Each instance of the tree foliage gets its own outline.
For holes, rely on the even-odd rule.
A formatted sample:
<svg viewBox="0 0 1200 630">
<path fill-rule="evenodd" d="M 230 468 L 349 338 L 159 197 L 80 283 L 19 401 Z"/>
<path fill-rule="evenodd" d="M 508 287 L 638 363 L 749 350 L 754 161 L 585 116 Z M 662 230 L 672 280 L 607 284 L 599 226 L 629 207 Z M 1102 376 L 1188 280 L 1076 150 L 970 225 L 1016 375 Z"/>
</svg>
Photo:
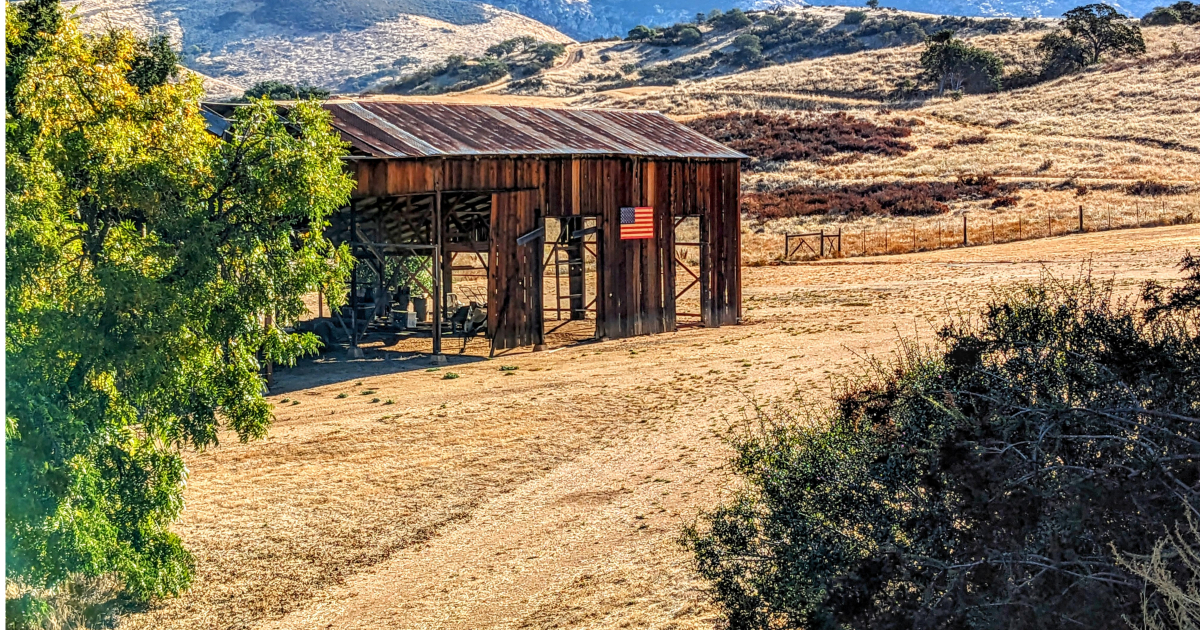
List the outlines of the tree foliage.
<svg viewBox="0 0 1200 630">
<path fill-rule="evenodd" d="M 303 83 L 295 85 L 276 80 L 268 80 L 258 82 L 244 92 L 244 96 L 240 100 L 244 102 L 254 99 L 266 98 L 272 100 L 304 100 L 311 99 L 324 100 L 330 96 L 330 91 Z"/>
<path fill-rule="evenodd" d="M 1145 44 L 1139 27 L 1108 4 L 1089 4 L 1069 10 L 1064 14 L 1061 28 L 1043 38 L 1037 48 L 1043 59 L 1043 73 L 1048 79 L 1077 71 L 1100 62 L 1104 55 L 1123 56 L 1136 56 L 1145 52 Z"/>
<path fill-rule="evenodd" d="M 759 423 L 736 438 L 733 467 L 747 482 L 745 490 L 687 530 L 684 537 L 733 628 L 975 628 L 1071 628 L 1124 629 L 1143 612 L 1143 580 L 1120 566 L 1117 556 L 1147 558 L 1156 550 L 1155 542 L 1200 509 L 1200 342 L 1200 262 L 1189 257 L 1183 287 L 1149 287 L 1149 304 L 1115 298 L 1110 282 L 1046 278 L 999 295 L 977 319 L 963 319 L 943 329 L 938 352 L 909 349 L 896 366 L 879 366 L 878 376 L 846 389 L 827 416 L 806 415 L 788 407 L 763 411 Z M 1153 597 L 1145 605 L 1152 610 L 1163 602 Z"/>
<path fill-rule="evenodd" d="M 198 78 L 168 83 L 161 40 L 142 41 L 123 31 L 96 37 L 82 35 L 74 21 L 51 17 L 55 3 L 35 0 L 8 9 L 7 62 L 18 80 L 7 86 L 6 360 L 7 576 L 33 587 L 51 587 L 74 575 L 118 574 L 133 598 L 170 596 L 188 587 L 193 561 L 169 526 L 180 513 L 186 472 L 179 451 L 216 445 L 223 429 L 243 440 L 263 437 L 273 414 L 262 394 L 260 358 L 283 364 L 317 348 L 314 336 L 288 334 L 282 327 L 304 312 L 302 296 L 320 286 L 339 286 L 348 271 L 349 254 L 322 237 L 327 216 L 347 200 L 352 184 L 341 168 L 345 148 L 316 103 L 299 103 L 284 120 L 266 99 L 238 110 L 225 142 L 208 133 L 198 106 L 202 91 Z"/>
<path fill-rule="evenodd" d="M 1200 6 L 1188 0 L 1182 0 L 1165 7 L 1156 7 L 1141 19 L 1142 24 L 1154 26 L 1167 26 L 1177 24 L 1200 24 Z"/>
<path fill-rule="evenodd" d="M 957 92 L 984 92 L 999 89 L 1000 81 L 1004 71 L 1003 61 L 994 53 L 971 45 L 960 39 L 954 38 L 951 31 L 943 30 L 931 37 L 920 60 L 926 79 L 937 83 L 939 93 L 944 93 L 948 89 Z"/>
</svg>

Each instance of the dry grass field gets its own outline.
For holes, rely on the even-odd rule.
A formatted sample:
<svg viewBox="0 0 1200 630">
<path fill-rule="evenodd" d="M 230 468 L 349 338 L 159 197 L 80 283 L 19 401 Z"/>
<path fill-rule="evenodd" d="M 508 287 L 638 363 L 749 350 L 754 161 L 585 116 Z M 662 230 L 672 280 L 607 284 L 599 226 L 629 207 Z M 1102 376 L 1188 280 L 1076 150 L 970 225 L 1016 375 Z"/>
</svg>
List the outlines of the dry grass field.
<svg viewBox="0 0 1200 630">
<path fill-rule="evenodd" d="M 1088 270 L 1130 291 L 1145 279 L 1170 279 L 1184 250 L 1200 248 L 1200 226 L 1115 231 L 891 257 L 745 268 L 745 324 L 721 329 L 686 328 L 677 333 L 598 343 L 564 343 L 564 334 L 545 353 L 514 352 L 486 361 L 481 340 L 440 370 L 430 371 L 417 346 L 371 347 L 365 360 L 321 359 L 279 372 L 272 396 L 277 421 L 264 441 L 241 445 L 230 437 L 218 448 L 188 457 L 187 507 L 177 530 L 198 557 L 198 579 L 192 591 L 157 608 L 124 618 L 121 628 L 714 628 L 716 616 L 676 540 L 680 527 L 729 490 L 722 435 L 739 424 L 750 405 L 801 394 L 819 402 L 843 376 L 862 369 L 868 357 L 886 358 L 901 335 L 924 339 L 944 316 L 980 304 L 999 286 L 1045 273 L 1069 276 Z"/>
<path fill-rule="evenodd" d="M 509 102 L 548 106 L 585 106 L 656 109 L 682 120 L 725 111 L 845 112 L 883 125 L 898 117 L 917 120 L 908 141 L 917 149 L 903 156 L 859 155 L 845 159 L 777 162 L 757 165 L 743 175 L 744 191 L 767 191 L 800 184 L 829 186 L 914 180 L 950 181 L 961 175 L 987 175 L 1017 187 L 1015 206 L 992 209 L 990 199 L 952 201 L 949 215 L 921 218 L 815 216 L 744 223 L 744 263 L 764 264 L 782 257 L 784 233 L 844 232 L 843 256 L 873 253 L 906 251 L 930 249 L 960 245 L 962 215 L 967 214 L 971 244 L 1012 241 L 1077 230 L 1079 206 L 1084 207 L 1086 231 L 1200 220 L 1200 28 L 1194 26 L 1144 27 L 1147 53 L 1138 59 L 1105 63 L 1081 73 L 1022 89 L 953 99 L 944 96 L 914 100 L 898 97 L 896 86 L 918 76 L 921 46 L 891 48 L 806 60 L 667 87 L 641 86 L 579 94 L 560 86 L 578 86 L 585 74 L 611 72 L 626 64 L 659 63 L 643 49 L 626 42 L 585 43 L 569 49 L 574 61 L 544 73 L 544 89 L 514 96 L 502 85 L 468 95 L 441 97 L 448 101 Z M 1034 48 L 1043 32 L 976 36 L 970 42 L 1001 54 L 1011 72 L 1035 68 Z M 1171 188 L 1174 194 L 1151 196 L 1129 193 L 1140 182 L 1155 182 Z M 676 50 L 667 59 L 702 53 L 722 43 L 706 42 L 702 51 Z M 842 11 L 835 8 L 813 8 L 805 11 Z"/>
</svg>

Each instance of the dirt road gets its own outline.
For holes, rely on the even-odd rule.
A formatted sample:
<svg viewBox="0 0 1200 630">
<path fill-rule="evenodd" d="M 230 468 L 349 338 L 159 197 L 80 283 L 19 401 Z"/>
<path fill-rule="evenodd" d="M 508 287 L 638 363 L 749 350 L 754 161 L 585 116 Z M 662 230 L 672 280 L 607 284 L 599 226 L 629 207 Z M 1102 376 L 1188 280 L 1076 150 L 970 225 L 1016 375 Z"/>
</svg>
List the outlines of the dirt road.
<svg viewBox="0 0 1200 630">
<path fill-rule="evenodd" d="M 744 268 L 745 325 L 718 329 L 693 328 L 659 336 L 567 346 L 541 353 L 515 353 L 492 360 L 456 356 L 449 367 L 429 372 L 426 360 L 380 349 L 363 361 L 314 361 L 281 373 L 273 398 L 278 418 L 267 440 L 245 445 L 232 442 L 189 459 L 188 507 L 178 530 L 198 557 L 198 581 L 192 592 L 163 606 L 125 619 L 124 627 L 301 628 L 709 628 L 716 618 L 675 539 L 682 525 L 730 491 L 732 482 L 721 467 L 728 453 L 720 438 L 753 402 L 793 396 L 825 397 L 835 376 L 858 370 L 867 356 L 887 356 L 900 335 L 929 337 L 930 328 L 955 310 L 979 304 L 998 286 L 1050 272 L 1067 277 L 1087 268 L 1129 290 L 1148 278 L 1169 279 L 1185 249 L 1200 250 L 1200 227 L 1183 226 L 1101 233 L 964 249 L 806 265 Z"/>
</svg>

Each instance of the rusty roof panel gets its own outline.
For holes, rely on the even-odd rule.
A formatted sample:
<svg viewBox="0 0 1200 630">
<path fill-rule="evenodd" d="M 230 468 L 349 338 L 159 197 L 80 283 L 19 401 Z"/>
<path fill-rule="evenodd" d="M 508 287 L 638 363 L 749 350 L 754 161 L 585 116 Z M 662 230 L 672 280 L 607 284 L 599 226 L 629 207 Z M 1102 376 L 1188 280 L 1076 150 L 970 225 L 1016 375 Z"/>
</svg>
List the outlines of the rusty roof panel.
<svg viewBox="0 0 1200 630">
<path fill-rule="evenodd" d="M 624 110 L 585 110 L 503 106 L 373 101 L 336 101 L 324 104 L 333 117 L 333 124 L 358 151 L 374 157 L 389 158 L 451 157 L 513 155 L 629 155 L 653 157 L 739 159 L 746 157 L 656 112 Z"/>
</svg>

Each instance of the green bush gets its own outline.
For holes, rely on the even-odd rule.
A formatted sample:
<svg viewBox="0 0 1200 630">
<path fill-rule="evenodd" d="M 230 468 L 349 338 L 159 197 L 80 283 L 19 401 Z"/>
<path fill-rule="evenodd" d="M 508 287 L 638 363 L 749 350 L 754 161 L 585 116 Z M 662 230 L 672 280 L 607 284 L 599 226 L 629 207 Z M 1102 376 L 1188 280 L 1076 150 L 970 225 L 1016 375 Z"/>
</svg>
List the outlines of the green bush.
<svg viewBox="0 0 1200 630">
<path fill-rule="evenodd" d="M 943 93 L 947 90 L 961 94 L 966 91 L 975 92 L 984 92 L 998 89 L 1004 69 L 1003 61 L 994 53 L 968 44 L 960 39 L 954 39 L 952 31 L 944 30 L 937 33 L 929 40 L 920 60 L 926 79 L 937 83 L 939 93 Z"/>
<path fill-rule="evenodd" d="M 1038 44 L 1037 51 L 1043 58 L 1043 76 L 1048 79 L 1068 74 L 1098 63 L 1105 55 L 1118 56 L 1136 56 L 1145 52 L 1145 44 L 1139 27 L 1111 6 L 1104 4 L 1090 4 L 1072 9 L 1064 14 L 1061 28 L 1045 36 Z"/>
<path fill-rule="evenodd" d="M 656 35 L 656 31 L 643 25 L 637 25 L 628 32 L 626 39 L 630 41 L 641 41 L 653 39 Z"/>
<path fill-rule="evenodd" d="M 1173 288 L 1149 285 L 1140 301 L 1117 298 L 1111 284 L 1086 278 L 1073 282 L 1048 277 L 999 294 L 979 316 L 954 322 L 941 330 L 939 349 L 921 351 L 909 345 L 895 366 L 878 366 L 877 375 L 845 389 L 827 414 L 814 416 L 792 406 L 761 410 L 758 421 L 735 438 L 732 467 L 746 482 L 744 490 L 685 530 L 684 537 L 731 628 L 1075 628 L 1122 629 L 1142 615 L 1143 580 L 1120 565 L 1117 557 L 1151 557 L 1158 538 L 1182 524 L 1200 500 L 1200 258 L 1184 261 L 1185 282 Z M 1145 603 L 1151 611 L 1160 604 L 1153 596 Z"/>
<path fill-rule="evenodd" d="M 1151 25 L 1196 24 L 1200 24 L 1200 5 L 1194 3 L 1187 0 L 1182 0 L 1166 7 L 1157 7 L 1141 19 L 1142 24 Z"/>
<path fill-rule="evenodd" d="M 722 30 L 733 30 L 746 27 L 752 24 L 751 20 L 744 12 L 737 8 L 733 8 L 723 14 L 719 14 L 719 11 L 714 11 L 719 15 L 710 18 L 708 23 L 715 28 Z"/>
<path fill-rule="evenodd" d="M 1181 14 L 1175 9 L 1168 7 L 1156 7 L 1141 19 L 1142 24 L 1153 26 L 1168 26 L 1182 23 L 1183 20 Z"/>
<path fill-rule="evenodd" d="M 245 91 L 244 96 L 239 100 L 248 101 L 253 98 L 267 97 L 273 100 L 302 100 L 311 99 L 324 100 L 330 96 L 330 91 L 306 84 L 294 85 L 276 80 L 260 81 Z"/>
<path fill-rule="evenodd" d="M 848 25 L 856 25 L 861 24 L 866 20 L 867 15 L 864 11 L 856 10 L 846 11 L 843 20 L 843 22 Z"/>
</svg>

